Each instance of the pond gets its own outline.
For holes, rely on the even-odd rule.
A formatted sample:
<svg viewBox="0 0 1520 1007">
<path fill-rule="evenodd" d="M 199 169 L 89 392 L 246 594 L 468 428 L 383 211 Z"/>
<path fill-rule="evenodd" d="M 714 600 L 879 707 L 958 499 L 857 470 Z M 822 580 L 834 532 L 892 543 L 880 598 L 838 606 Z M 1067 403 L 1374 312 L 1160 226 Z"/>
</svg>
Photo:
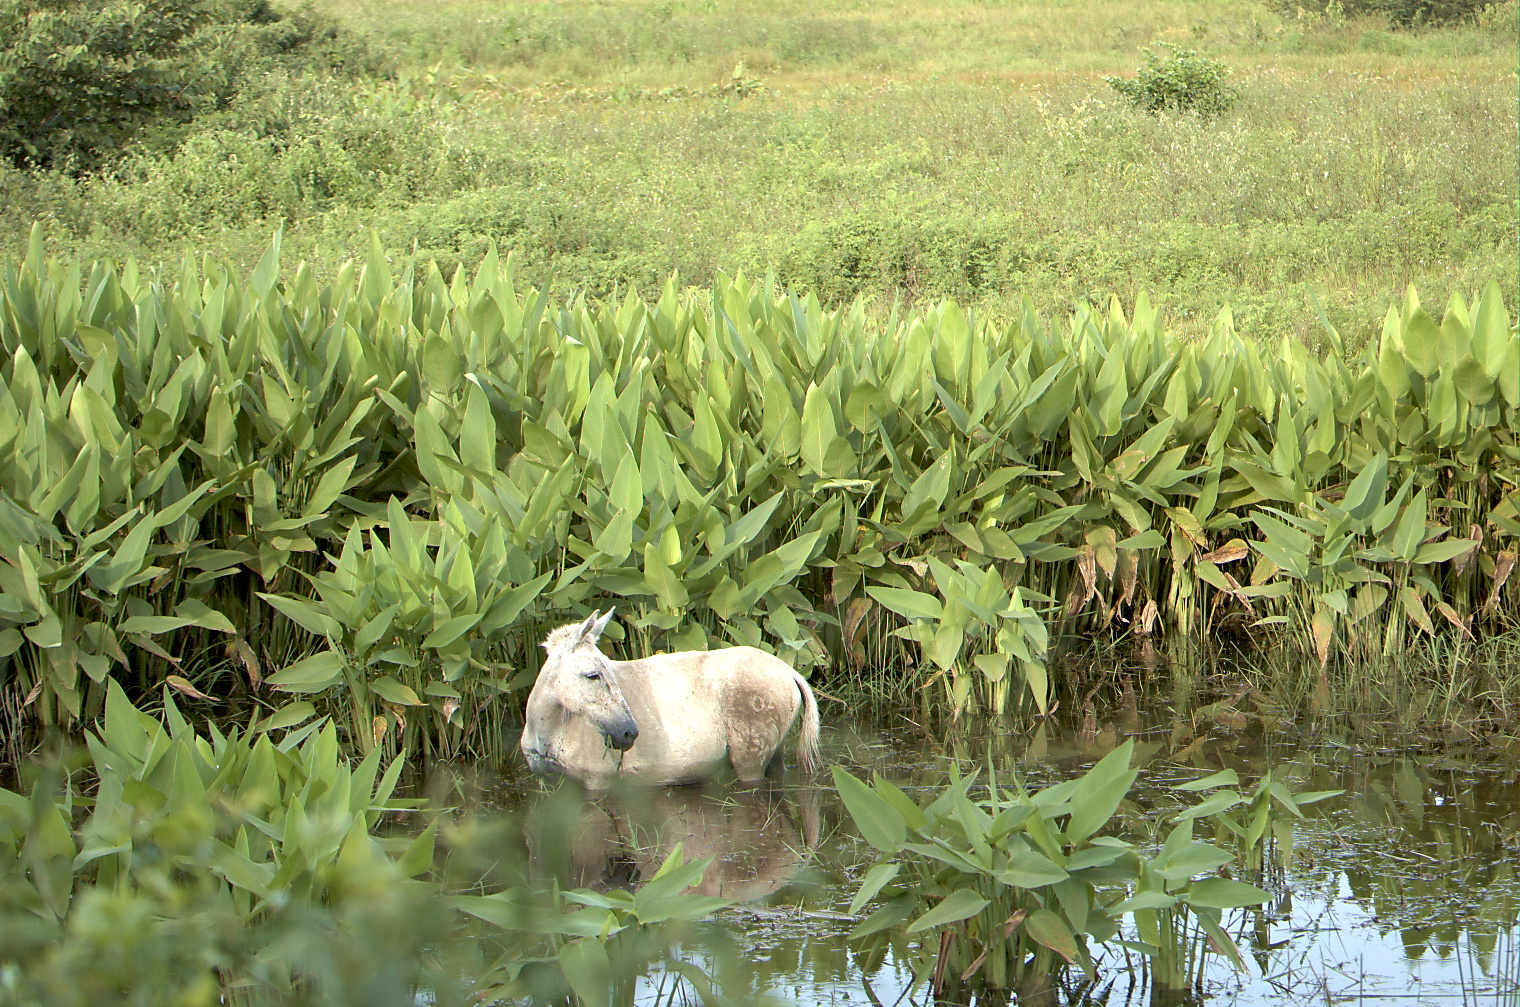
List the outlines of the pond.
<svg viewBox="0 0 1520 1007">
<path fill-rule="evenodd" d="M 991 762 L 1002 784 L 1017 774 L 1031 790 L 1072 778 L 1131 736 L 1141 777 L 1108 830 L 1140 843 L 1156 841 L 1181 803 L 1170 787 L 1224 769 L 1234 769 L 1246 786 L 1270 771 L 1297 791 L 1344 790 L 1344 795 L 1309 806 L 1287 842 L 1279 838 L 1261 875 L 1249 878 L 1275 896 L 1261 910 L 1232 910 L 1225 919 L 1249 966 L 1240 972 L 1221 955 L 1206 954 L 1196 981 L 1183 991 L 1158 988 L 1137 955 L 1099 946 L 1098 981 L 1057 986 L 1016 1002 L 1052 1004 L 1213 1004 L 1520 1005 L 1520 878 L 1520 784 L 1514 739 L 1429 740 L 1387 735 L 1362 722 L 1297 722 L 1245 687 L 1217 702 L 1196 706 L 1188 696 L 1146 701 L 1130 695 L 1107 711 L 1088 705 L 1077 718 L 1020 724 L 983 718 L 925 727 L 899 714 L 884 719 L 836 717 L 824 727 L 824 757 L 861 778 L 878 771 L 922 803 L 946 785 L 952 765 L 966 772 Z M 795 772 L 753 788 L 651 790 L 587 801 L 565 789 L 543 788 L 516 766 L 484 798 L 488 805 L 526 813 L 535 869 L 590 888 L 637 886 L 681 842 L 685 857 L 714 857 L 700 891 L 735 900 L 721 913 L 751 988 L 795 1004 L 924 1005 L 932 1000 L 927 984 L 915 979 L 911 954 L 863 955 L 845 939 L 859 917 L 847 912 L 861 875 L 879 855 L 860 840 L 827 775 L 805 779 Z M 670 1003 L 674 978 L 654 973 L 640 987 L 641 1003 Z M 1008 993 L 962 993 L 960 1003 L 1010 1003 Z M 574 842 L 533 843 L 533 834 L 564 835 L 567 827 Z"/>
</svg>

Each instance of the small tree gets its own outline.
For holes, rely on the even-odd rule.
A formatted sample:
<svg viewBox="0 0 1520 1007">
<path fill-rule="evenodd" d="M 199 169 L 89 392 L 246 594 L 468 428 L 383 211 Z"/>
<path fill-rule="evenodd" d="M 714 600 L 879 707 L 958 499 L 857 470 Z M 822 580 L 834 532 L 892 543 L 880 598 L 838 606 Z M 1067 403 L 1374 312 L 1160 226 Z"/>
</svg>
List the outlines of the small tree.
<svg viewBox="0 0 1520 1007">
<path fill-rule="evenodd" d="M 56 168 L 82 174 L 108 165 L 149 128 L 181 125 L 203 112 L 225 105 L 261 68 L 283 65 L 303 71 L 376 71 L 380 61 L 363 40 L 308 4 L 290 11 L 273 8 L 264 0 L 0 0 L 0 157 L 20 168 Z"/>
<path fill-rule="evenodd" d="M 198 0 L 152 0 L 148 3 L 107 0 L 99 5 L 50 0 L 0 0 L 0 125 L 0 156 L 18 166 L 95 168 L 147 124 L 165 119 L 186 120 L 195 113 L 198 93 L 196 74 L 207 70 L 185 58 L 185 43 L 207 16 L 206 5 Z"/>
<path fill-rule="evenodd" d="M 1103 79 L 1137 108 L 1153 113 L 1164 111 L 1194 111 L 1203 116 L 1217 115 L 1229 110 L 1238 100 L 1239 89 L 1228 83 L 1229 68 L 1223 62 L 1203 57 L 1191 50 L 1181 50 L 1163 43 L 1161 47 L 1173 50 L 1164 62 L 1154 51 L 1146 53 L 1147 65 L 1132 79 L 1108 76 Z"/>
</svg>

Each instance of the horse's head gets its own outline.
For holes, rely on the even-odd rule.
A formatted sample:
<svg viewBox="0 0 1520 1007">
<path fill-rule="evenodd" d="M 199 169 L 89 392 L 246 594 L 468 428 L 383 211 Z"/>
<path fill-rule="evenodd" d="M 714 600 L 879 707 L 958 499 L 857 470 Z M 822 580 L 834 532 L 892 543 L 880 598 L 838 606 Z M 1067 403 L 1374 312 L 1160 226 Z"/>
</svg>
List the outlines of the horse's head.
<svg viewBox="0 0 1520 1007">
<path fill-rule="evenodd" d="M 582 623 L 558 628 L 549 634 L 543 645 L 548 654 L 534 690 L 549 689 L 552 700 L 569 715 L 583 717 L 597 728 L 612 747 L 620 751 L 627 751 L 638 737 L 639 731 L 619 687 L 610 662 L 597 648 L 597 640 L 614 613 L 610 608 L 604 616 L 595 612 Z"/>
</svg>

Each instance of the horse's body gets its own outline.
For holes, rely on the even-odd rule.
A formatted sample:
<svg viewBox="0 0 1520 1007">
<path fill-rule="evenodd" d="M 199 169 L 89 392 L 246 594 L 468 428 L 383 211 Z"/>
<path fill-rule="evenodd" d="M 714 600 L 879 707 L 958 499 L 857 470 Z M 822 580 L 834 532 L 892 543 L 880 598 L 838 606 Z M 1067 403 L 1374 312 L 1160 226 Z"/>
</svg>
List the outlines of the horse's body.
<svg viewBox="0 0 1520 1007">
<path fill-rule="evenodd" d="M 627 662 L 609 661 L 595 644 L 611 613 L 597 621 L 596 614 L 579 625 L 557 628 L 544 642 L 548 655 L 528 701 L 521 747 L 533 771 L 543 775 L 563 773 L 599 789 L 621 774 L 658 784 L 675 785 L 704 781 L 728 762 L 741 782 L 759 780 L 779 754 L 783 740 L 801 711 L 797 758 L 803 771 L 812 772 L 817 760 L 818 710 L 807 681 L 780 659 L 750 647 L 660 655 Z"/>
</svg>

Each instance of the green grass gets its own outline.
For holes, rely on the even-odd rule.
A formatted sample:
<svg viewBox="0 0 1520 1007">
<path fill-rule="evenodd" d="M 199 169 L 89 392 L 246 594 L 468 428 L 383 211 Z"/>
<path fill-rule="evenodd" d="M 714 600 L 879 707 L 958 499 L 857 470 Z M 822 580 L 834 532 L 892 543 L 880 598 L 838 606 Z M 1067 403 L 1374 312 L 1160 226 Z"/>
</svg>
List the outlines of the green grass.
<svg viewBox="0 0 1520 1007">
<path fill-rule="evenodd" d="M 673 272 L 702 285 L 720 271 L 770 272 L 837 305 L 859 295 L 912 300 L 949 296 L 1001 315 L 1029 296 L 1041 312 L 1064 312 L 1078 299 L 1132 301 L 1141 289 L 1168 306 L 1175 331 L 1202 332 L 1226 301 L 1243 332 L 1265 338 L 1288 330 L 1312 342 L 1321 330 L 1316 298 L 1352 343 L 1371 335 L 1384 310 L 1412 281 L 1432 303 L 1499 278 L 1507 300 L 1515 297 L 1516 140 L 1514 3 L 1493 10 L 1482 24 L 1415 33 L 1367 20 L 1281 18 L 1262 7 L 1218 3 L 828 4 L 717 2 L 526 4 L 329 0 L 323 5 L 388 55 L 397 77 L 348 84 L 284 78 L 226 110 L 171 155 L 140 155 L 112 177 L 86 182 L 0 170 L 0 254 L 19 256 L 29 221 L 39 219 L 80 254 L 165 260 L 204 250 L 251 268 L 278 222 L 286 223 L 286 248 L 327 274 L 361 250 L 372 227 L 392 252 L 473 267 L 492 241 L 516 254 L 519 277 L 599 293 L 631 285 L 651 292 Z M 1179 42 L 1230 64 L 1243 99 L 1233 112 L 1215 119 L 1136 113 L 1100 77 L 1135 72 L 1148 42 Z M 741 61 L 751 97 L 720 93 Z"/>
</svg>

